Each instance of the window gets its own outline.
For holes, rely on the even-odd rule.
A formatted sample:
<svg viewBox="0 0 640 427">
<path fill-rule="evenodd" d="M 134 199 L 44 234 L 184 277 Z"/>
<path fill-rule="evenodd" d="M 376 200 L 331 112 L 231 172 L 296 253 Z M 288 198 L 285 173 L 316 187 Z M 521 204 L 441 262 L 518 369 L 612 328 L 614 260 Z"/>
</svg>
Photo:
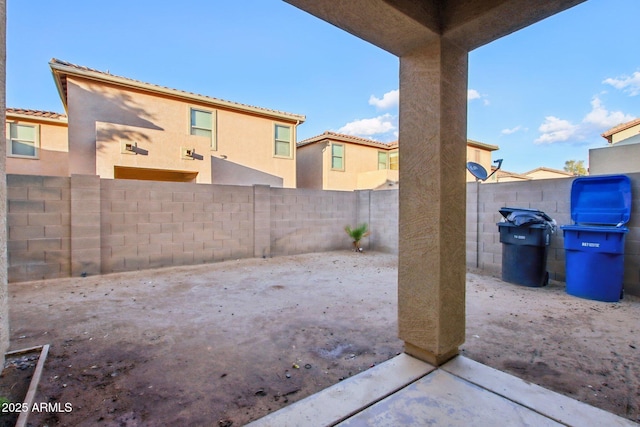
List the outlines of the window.
<svg viewBox="0 0 640 427">
<path fill-rule="evenodd" d="M 332 169 L 339 170 L 344 170 L 344 146 L 341 144 L 332 144 L 331 152 L 332 156 L 331 165 Z"/>
<path fill-rule="evenodd" d="M 385 152 L 378 152 L 378 170 L 384 170 L 388 169 L 388 154 Z"/>
<path fill-rule="evenodd" d="M 215 150 L 217 149 L 215 122 L 215 112 L 208 111 L 191 108 L 190 113 L 190 134 L 193 135 L 207 137 L 211 142 L 210 147 Z"/>
<path fill-rule="evenodd" d="M 39 156 L 39 125 L 29 125 L 13 123 L 10 123 L 7 136 L 8 142 L 8 156 L 31 158 L 37 159 Z"/>
<path fill-rule="evenodd" d="M 290 126 L 279 125 L 275 124 L 275 145 L 274 152 L 275 156 L 282 157 L 291 157 L 291 138 L 292 132 Z"/>
<path fill-rule="evenodd" d="M 389 153 L 389 169 L 392 170 L 399 170 L 399 154 L 398 150 L 393 152 Z"/>
</svg>

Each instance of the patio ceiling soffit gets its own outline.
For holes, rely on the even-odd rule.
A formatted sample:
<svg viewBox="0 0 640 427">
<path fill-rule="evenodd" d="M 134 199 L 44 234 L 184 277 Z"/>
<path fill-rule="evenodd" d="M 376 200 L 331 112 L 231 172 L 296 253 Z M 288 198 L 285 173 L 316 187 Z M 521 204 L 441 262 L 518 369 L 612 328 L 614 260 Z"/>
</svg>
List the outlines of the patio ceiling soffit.
<svg viewBox="0 0 640 427">
<path fill-rule="evenodd" d="M 587 0 L 547 0 L 542 2 L 527 0 L 321 0 L 283 0 L 397 56 L 404 56 L 415 49 L 443 36 L 468 51 L 472 50 Z"/>
</svg>

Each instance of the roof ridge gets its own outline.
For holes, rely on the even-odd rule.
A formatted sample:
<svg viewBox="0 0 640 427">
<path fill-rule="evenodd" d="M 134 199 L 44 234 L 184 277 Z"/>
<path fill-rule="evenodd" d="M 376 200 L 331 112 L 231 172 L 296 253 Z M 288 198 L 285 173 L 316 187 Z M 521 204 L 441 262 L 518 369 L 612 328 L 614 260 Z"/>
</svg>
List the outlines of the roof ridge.
<svg viewBox="0 0 640 427">
<path fill-rule="evenodd" d="M 369 145 L 379 146 L 382 148 L 392 148 L 398 145 L 398 141 L 395 141 L 388 143 L 383 142 L 358 136 L 339 133 L 331 131 L 326 131 L 321 134 L 308 138 L 297 143 L 298 146 L 307 144 L 321 140 L 324 137 L 328 137 L 332 136 L 337 138 L 341 138 L 356 143 L 365 143 Z"/>
<path fill-rule="evenodd" d="M 307 120 L 304 115 L 286 112 L 285 111 L 256 106 L 233 101 L 226 100 L 210 96 L 173 88 L 130 78 L 124 76 L 113 74 L 108 71 L 107 72 L 61 60 L 56 58 L 52 58 L 49 63 L 51 67 L 55 64 L 87 72 L 95 73 L 114 78 L 125 80 L 133 83 L 163 90 L 166 90 L 183 94 L 186 96 L 194 96 L 208 99 L 214 102 L 218 102 L 261 111 L 274 114 L 290 116 L 298 118 L 302 121 Z"/>
</svg>

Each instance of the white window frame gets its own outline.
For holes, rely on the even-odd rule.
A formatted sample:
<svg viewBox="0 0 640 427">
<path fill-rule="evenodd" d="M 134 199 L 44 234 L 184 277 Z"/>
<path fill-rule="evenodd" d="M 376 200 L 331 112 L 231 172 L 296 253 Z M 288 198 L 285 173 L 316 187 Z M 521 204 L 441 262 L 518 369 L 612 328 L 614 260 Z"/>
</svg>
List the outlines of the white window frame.
<svg viewBox="0 0 640 427">
<path fill-rule="evenodd" d="M 215 151 L 218 149 L 217 144 L 217 111 L 199 107 L 190 107 L 188 113 L 189 133 L 190 135 L 199 136 L 194 134 L 194 129 L 211 131 L 210 150 Z M 192 121 L 192 117 L 193 111 L 196 111 L 209 114 L 211 115 L 211 129 L 195 126 Z"/>
<path fill-rule="evenodd" d="M 14 122 L 12 123 L 7 123 L 6 130 L 6 137 L 7 157 L 21 158 L 26 159 L 39 159 L 40 147 L 40 124 L 24 123 Z M 13 141 L 14 141 L 11 137 L 11 132 L 12 126 L 21 126 L 30 127 L 34 128 L 35 141 L 22 141 L 25 142 L 33 142 L 34 148 L 34 156 L 27 155 L 15 154 L 13 152 Z"/>
<path fill-rule="evenodd" d="M 279 158 L 285 158 L 289 159 L 293 158 L 293 143 L 295 132 L 294 126 L 288 124 L 278 123 L 274 123 L 273 130 L 273 153 L 274 157 Z M 277 131 L 278 127 L 289 128 L 289 141 L 282 140 L 278 140 L 277 137 L 278 132 Z M 277 148 L 278 142 L 287 142 L 289 147 L 288 151 L 288 155 L 282 155 L 277 153 Z"/>
</svg>

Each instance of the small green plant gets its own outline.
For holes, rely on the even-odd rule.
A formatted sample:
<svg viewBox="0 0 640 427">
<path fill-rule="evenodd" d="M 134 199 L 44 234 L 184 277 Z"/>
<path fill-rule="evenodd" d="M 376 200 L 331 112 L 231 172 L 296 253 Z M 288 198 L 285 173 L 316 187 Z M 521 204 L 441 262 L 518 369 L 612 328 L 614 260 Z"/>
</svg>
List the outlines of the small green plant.
<svg viewBox="0 0 640 427">
<path fill-rule="evenodd" d="M 345 232 L 350 236 L 353 241 L 354 248 L 356 252 L 360 252 L 363 250 L 360 246 L 360 242 L 362 238 L 367 237 L 370 233 L 368 230 L 368 226 L 365 222 L 359 226 L 352 229 L 349 225 L 345 226 Z"/>
<path fill-rule="evenodd" d="M 0 407 L 1 407 L 10 403 L 12 402 L 7 398 L 2 396 L 0 396 L 0 397 Z"/>
</svg>

